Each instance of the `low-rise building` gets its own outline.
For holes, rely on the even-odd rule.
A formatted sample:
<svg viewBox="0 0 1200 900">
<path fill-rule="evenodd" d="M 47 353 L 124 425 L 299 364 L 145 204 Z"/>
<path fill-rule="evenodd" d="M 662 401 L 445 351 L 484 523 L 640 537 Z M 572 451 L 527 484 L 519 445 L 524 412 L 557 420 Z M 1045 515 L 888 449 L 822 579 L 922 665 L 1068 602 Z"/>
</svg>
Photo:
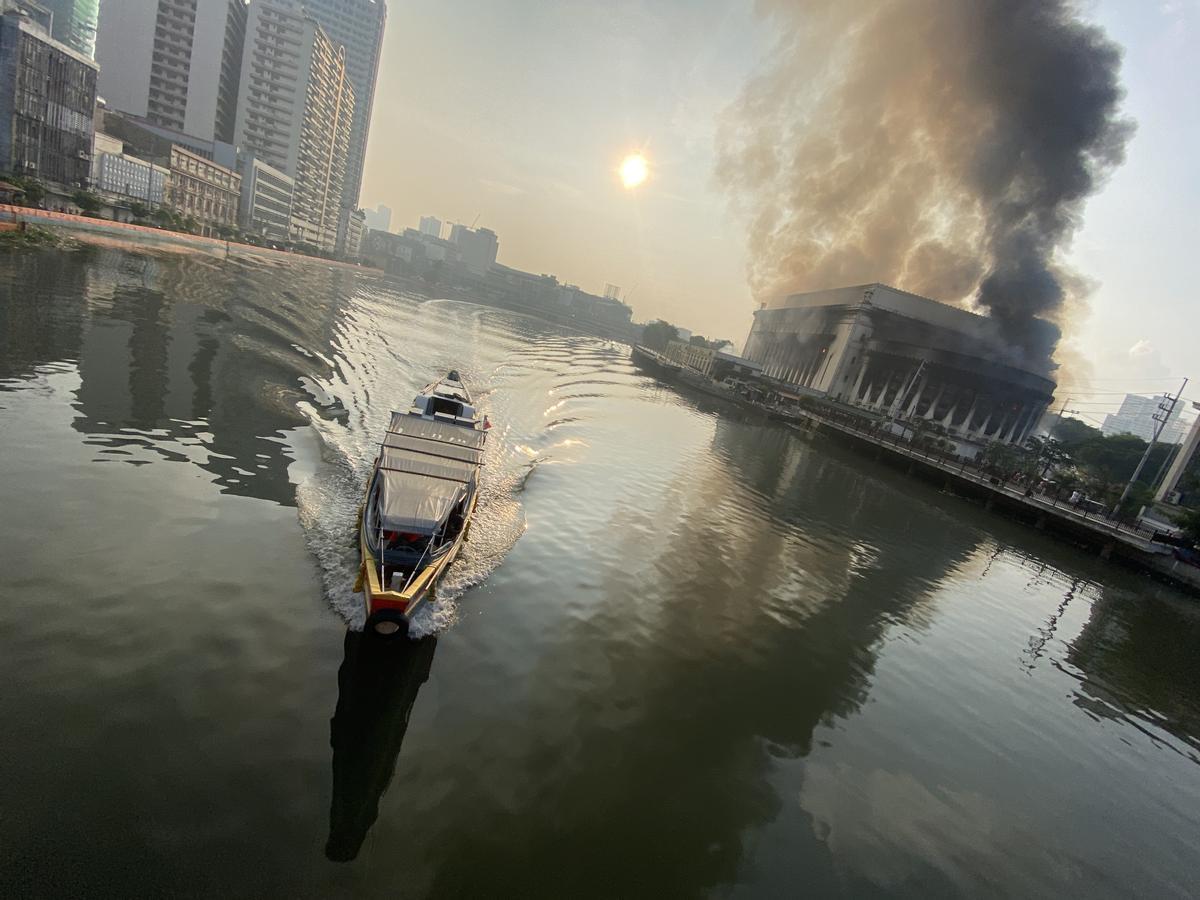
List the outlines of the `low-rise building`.
<svg viewBox="0 0 1200 900">
<path fill-rule="evenodd" d="M 93 121 L 96 98 L 97 65 L 88 57 L 52 38 L 47 30 L 20 8 L 6 6 L 0 17 L 0 170 L 33 177 L 68 189 L 88 187 L 91 175 Z"/>
<path fill-rule="evenodd" d="M 184 216 L 193 218 L 199 223 L 201 235 L 220 236 L 222 231 L 236 227 L 242 179 L 238 173 L 176 145 L 171 147 L 169 176 L 167 183 L 166 202 Z"/>
<path fill-rule="evenodd" d="M 94 140 L 92 175 L 92 185 L 95 191 L 114 199 L 128 199 L 140 201 L 149 206 L 154 207 L 163 204 L 169 170 L 162 166 L 126 153 L 124 141 L 98 131 Z"/>
<path fill-rule="evenodd" d="M 455 266 L 461 262 L 461 255 L 458 247 L 452 243 L 422 233 L 413 229 L 407 229 L 401 234 L 369 229 L 361 241 L 360 255 L 394 274 L 425 274 L 432 265 Z"/>
<path fill-rule="evenodd" d="M 241 183 L 238 221 L 243 232 L 272 240 L 285 241 L 290 238 L 290 220 L 294 183 L 293 179 L 253 154 L 246 154 L 241 157 L 240 166 Z"/>
<path fill-rule="evenodd" d="M 761 374 L 763 369 L 761 364 L 706 345 L 699 345 L 677 340 L 670 340 L 664 354 L 668 358 L 700 374 L 718 381 L 728 378 L 751 379 Z"/>
</svg>

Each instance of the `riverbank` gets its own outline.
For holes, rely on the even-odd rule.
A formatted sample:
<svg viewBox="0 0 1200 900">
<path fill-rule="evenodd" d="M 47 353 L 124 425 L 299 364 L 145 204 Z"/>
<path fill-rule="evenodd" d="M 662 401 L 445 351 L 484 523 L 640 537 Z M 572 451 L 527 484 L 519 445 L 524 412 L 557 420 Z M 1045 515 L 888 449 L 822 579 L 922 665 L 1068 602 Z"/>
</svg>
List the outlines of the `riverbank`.
<svg viewBox="0 0 1200 900">
<path fill-rule="evenodd" d="M 645 362 L 643 351 L 641 367 L 664 383 L 683 390 L 719 397 L 743 409 L 755 409 L 788 426 L 806 432 L 820 431 L 854 448 L 901 467 L 910 476 L 920 478 L 967 499 L 982 502 L 986 510 L 998 512 L 1034 528 L 1096 551 L 1104 560 L 1116 560 L 1200 596 L 1200 570 L 1177 559 L 1174 546 L 1159 539 L 1160 533 L 1136 523 L 1108 519 L 1071 506 L 1057 496 L 1042 494 L 1029 487 L 1002 480 L 965 459 L 914 444 L 912 439 L 878 428 L 879 422 L 855 410 L 813 400 L 809 406 L 797 406 L 784 410 L 753 400 L 688 369 L 666 378 Z"/>
<path fill-rule="evenodd" d="M 216 256 L 250 256 L 308 262 L 362 271 L 382 275 L 381 270 L 355 263 L 312 256 L 237 242 L 139 225 L 52 211 L 0 204 L 0 217 L 8 222 L 35 224 L 41 228 L 66 233 L 73 237 L 86 239 L 89 235 L 143 246 L 205 253 Z"/>
</svg>

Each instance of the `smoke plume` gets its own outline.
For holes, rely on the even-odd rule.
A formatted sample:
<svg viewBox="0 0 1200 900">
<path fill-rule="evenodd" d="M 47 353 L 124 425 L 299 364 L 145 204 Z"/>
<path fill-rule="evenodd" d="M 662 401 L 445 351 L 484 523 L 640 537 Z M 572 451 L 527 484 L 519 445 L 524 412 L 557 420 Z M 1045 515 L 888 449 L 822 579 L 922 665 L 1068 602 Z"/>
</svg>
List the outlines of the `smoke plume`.
<svg viewBox="0 0 1200 900">
<path fill-rule="evenodd" d="M 1066 312 L 1087 290 L 1082 279 L 1063 268 L 1059 256 L 1079 226 L 1083 203 L 1122 158 L 1133 124 L 1121 117 L 1120 50 L 1100 29 L 1082 21 L 1075 3 L 1061 0 L 768 0 L 761 7 L 778 29 L 778 42 L 762 73 L 748 84 L 722 121 L 718 139 L 718 178 L 749 222 L 750 282 L 756 297 L 765 301 L 787 292 L 878 281 L 948 302 L 972 305 L 995 318 L 1011 344 L 1029 358 L 1049 359 Z"/>
</svg>

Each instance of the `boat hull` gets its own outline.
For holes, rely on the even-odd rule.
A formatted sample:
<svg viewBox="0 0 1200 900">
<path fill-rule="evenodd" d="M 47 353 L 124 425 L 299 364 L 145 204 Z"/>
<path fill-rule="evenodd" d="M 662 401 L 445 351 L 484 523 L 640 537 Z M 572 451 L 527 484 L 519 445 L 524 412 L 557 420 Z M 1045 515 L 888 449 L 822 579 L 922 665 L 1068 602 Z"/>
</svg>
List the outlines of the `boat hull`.
<svg viewBox="0 0 1200 900">
<path fill-rule="evenodd" d="M 465 517 L 463 527 L 451 546 L 445 553 L 413 574 L 403 591 L 388 590 L 380 580 L 379 562 L 366 539 L 362 520 L 369 497 L 365 497 L 359 516 L 360 567 L 359 578 L 366 616 L 366 628 L 372 631 L 376 622 L 384 619 L 403 624 L 401 631 L 405 632 L 418 611 L 434 599 L 437 585 L 455 560 L 467 538 L 475 510 L 477 495 L 472 495 Z"/>
</svg>

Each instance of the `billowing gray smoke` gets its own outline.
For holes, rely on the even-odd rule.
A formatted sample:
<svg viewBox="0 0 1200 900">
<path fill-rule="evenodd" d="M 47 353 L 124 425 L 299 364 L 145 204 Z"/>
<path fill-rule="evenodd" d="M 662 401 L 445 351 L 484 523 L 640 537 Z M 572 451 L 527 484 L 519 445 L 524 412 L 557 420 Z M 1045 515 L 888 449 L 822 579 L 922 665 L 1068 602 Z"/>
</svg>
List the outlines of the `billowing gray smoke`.
<svg viewBox="0 0 1200 900">
<path fill-rule="evenodd" d="M 1079 296 L 1082 280 L 1063 269 L 1059 256 L 1080 223 L 1083 202 L 1121 160 L 1133 125 L 1120 116 L 1119 49 L 1097 28 L 1082 21 L 1075 4 L 1063 0 L 778 0 L 761 5 L 779 31 L 778 43 L 764 70 L 728 111 L 719 131 L 718 176 L 750 223 L 750 282 L 757 298 L 767 300 L 786 292 L 879 281 L 949 302 L 973 302 L 995 318 L 1012 344 L 1028 361 L 1049 360 L 1066 310 Z"/>
</svg>

